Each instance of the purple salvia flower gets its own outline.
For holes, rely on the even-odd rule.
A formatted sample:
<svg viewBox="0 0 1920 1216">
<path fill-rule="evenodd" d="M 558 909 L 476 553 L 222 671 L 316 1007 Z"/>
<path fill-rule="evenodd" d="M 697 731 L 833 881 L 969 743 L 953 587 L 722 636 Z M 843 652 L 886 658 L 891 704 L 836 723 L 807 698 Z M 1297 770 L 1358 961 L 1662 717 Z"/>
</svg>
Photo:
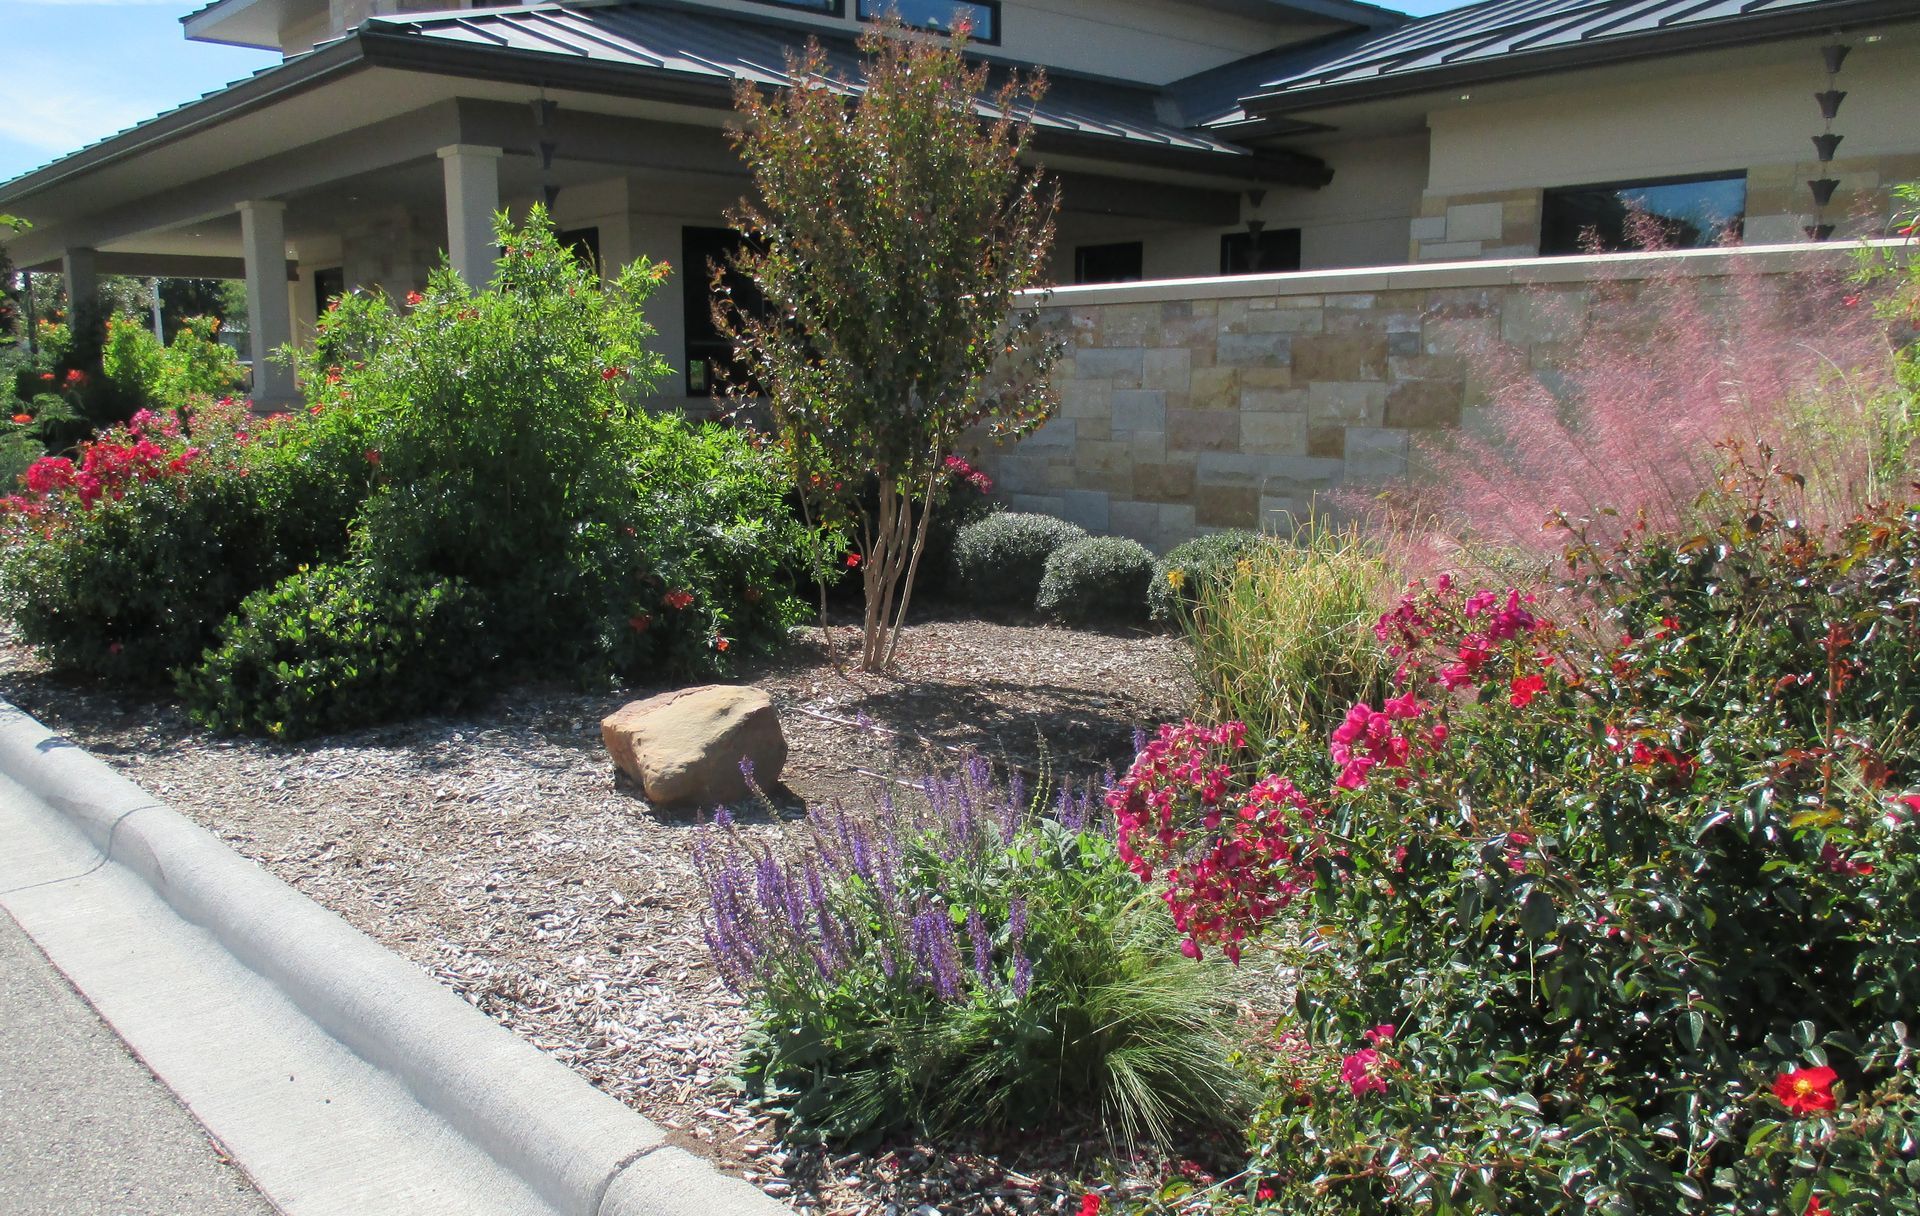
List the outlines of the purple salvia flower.
<svg viewBox="0 0 1920 1216">
<path fill-rule="evenodd" d="M 1027 903 L 1024 896 L 1017 896 L 1010 902 L 1008 924 L 1009 941 L 1014 960 L 1013 988 L 1017 998 L 1024 999 L 1030 990 L 1032 975 L 1032 963 L 1024 947 L 1028 921 Z"/>
<path fill-rule="evenodd" d="M 1030 991 L 1032 979 L 1032 962 L 1022 947 L 1014 951 L 1014 967 L 1013 990 L 1017 998 L 1024 1000 Z"/>
<path fill-rule="evenodd" d="M 881 940 L 875 940 L 874 945 L 884 976 L 890 981 L 896 977 L 896 965 L 894 957 L 886 942 Z"/>
<path fill-rule="evenodd" d="M 991 943 L 984 918 L 977 908 L 969 910 L 966 924 L 972 947 L 974 972 L 984 982 L 991 977 L 992 954 Z"/>
<path fill-rule="evenodd" d="M 753 760 L 747 756 L 742 756 L 739 761 L 738 766 L 740 772 L 749 789 L 757 789 L 755 778 L 755 768 Z"/>
<path fill-rule="evenodd" d="M 936 992 L 943 1000 L 952 1001 L 963 996 L 963 984 L 958 956 L 950 923 L 943 909 L 938 912 L 938 923 L 932 941 L 932 960 Z"/>
<path fill-rule="evenodd" d="M 1149 741 L 1149 733 L 1143 728 L 1137 725 L 1132 730 L 1132 748 L 1135 756 L 1144 751 Z"/>
<path fill-rule="evenodd" d="M 723 829 L 731 828 L 734 823 L 734 817 L 730 809 L 721 805 L 714 813 L 712 821 L 715 827 Z"/>
</svg>

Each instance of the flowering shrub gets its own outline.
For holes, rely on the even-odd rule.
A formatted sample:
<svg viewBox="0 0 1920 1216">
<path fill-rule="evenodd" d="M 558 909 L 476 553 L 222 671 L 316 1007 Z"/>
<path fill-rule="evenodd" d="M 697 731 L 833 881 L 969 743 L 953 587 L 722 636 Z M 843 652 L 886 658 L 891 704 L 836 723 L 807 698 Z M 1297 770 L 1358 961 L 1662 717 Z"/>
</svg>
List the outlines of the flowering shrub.
<svg viewBox="0 0 1920 1216">
<path fill-rule="evenodd" d="M 287 423 L 255 419 L 243 401 L 210 402 L 188 420 L 177 412 L 136 414 L 131 422 L 83 445 L 75 457 L 42 457 L 27 470 L 21 492 L 0 500 L 6 543 L 0 557 L 0 600 L 21 637 L 62 668 L 135 683 L 158 684 L 198 658 L 218 625 L 247 594 L 280 578 L 300 563 L 340 555 L 347 544 L 347 522 L 365 489 L 365 477 L 315 458 L 316 448 Z"/>
<path fill-rule="evenodd" d="M 1440 578 L 1415 588 L 1378 626 L 1395 666 L 1390 689 L 1348 711 L 1317 762 L 1262 776 L 1232 727 L 1165 730 L 1111 796 L 1137 869 L 1162 890 L 1194 948 L 1271 944 L 1289 956 L 1299 977 L 1296 1020 L 1269 1054 L 1244 1203 L 1262 1188 L 1284 1212 L 1919 1212 L 1920 1084 L 1910 1023 L 1920 987 L 1920 509 L 1876 510 L 1832 531 L 1812 528 L 1779 511 L 1778 473 L 1736 453 L 1726 486 L 1701 506 L 1702 530 L 1607 540 L 1571 535 L 1569 580 L 1551 597 Z"/>
<path fill-rule="evenodd" d="M 456 583 L 397 583 L 364 566 L 333 565 L 301 569 L 282 581 L 248 596 L 224 625 L 200 664 L 182 677 L 181 688 L 195 721 L 209 728 L 294 739 L 421 713 L 453 711 L 476 692 L 489 663 L 482 604 L 468 589 Z"/>
<path fill-rule="evenodd" d="M 782 1110 L 798 1131 L 839 1139 L 899 1128 L 1037 1128 L 1093 1114 L 1115 1135 L 1159 1134 L 1176 1125 L 1221 1125 L 1244 1108 L 1242 1083 L 1228 1063 L 1235 978 L 1221 965 L 1182 958 L 1164 920 L 1127 875 L 1113 841 L 1090 823 L 1090 798 L 1061 795 L 1048 815 L 1019 786 L 995 788 L 985 761 L 973 758 L 957 776 L 929 776 L 911 798 L 884 793 L 860 812 L 814 809 L 798 856 L 783 860 L 726 814 L 700 832 L 695 858 L 709 901 L 707 937 L 714 964 L 730 988 L 752 1000 L 758 1028 L 742 1070 L 753 1092 Z"/>
<path fill-rule="evenodd" d="M 1062 546 L 1047 557 L 1034 606 L 1043 615 L 1074 624 L 1145 624 L 1147 617 L 1147 593 L 1154 563 L 1153 554 L 1137 541 L 1116 537 L 1091 537 Z"/>
</svg>

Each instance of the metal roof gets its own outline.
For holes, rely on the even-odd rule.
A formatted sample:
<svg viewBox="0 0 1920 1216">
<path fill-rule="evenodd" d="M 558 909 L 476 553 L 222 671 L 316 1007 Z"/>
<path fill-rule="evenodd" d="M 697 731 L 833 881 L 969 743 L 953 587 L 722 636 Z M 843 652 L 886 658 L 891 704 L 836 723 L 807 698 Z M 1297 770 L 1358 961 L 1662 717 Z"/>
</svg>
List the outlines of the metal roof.
<svg viewBox="0 0 1920 1216">
<path fill-rule="evenodd" d="M 640 3 L 579 5 L 546 3 L 508 9 L 472 10 L 376 18 L 363 29 L 418 39 L 425 43 L 480 48 L 552 57 L 558 74 L 571 65 L 617 66 L 665 73 L 730 89 L 736 80 L 764 86 L 790 86 L 785 60 L 809 36 L 819 39 L 831 73 L 858 85 L 860 58 L 852 37 L 737 14 Z M 1218 155 L 1224 161 L 1254 157 L 1249 150 L 1160 115 L 1161 90 L 1050 73 L 1047 94 L 1030 116 L 1036 130 L 1098 137 L 1178 151 Z M 992 108 L 983 101 L 978 108 L 987 115 Z M 559 74 L 553 83 L 564 86 L 566 76 Z"/>
<path fill-rule="evenodd" d="M 1920 18 L 1920 5 L 1911 0 L 1489 0 L 1344 41 L 1313 61 L 1267 80 L 1247 98 L 1254 112 L 1272 113 L 1375 97 L 1401 95 L 1473 81 L 1506 78 L 1571 67 L 1737 45 L 1830 30 L 1857 23 Z"/>
</svg>

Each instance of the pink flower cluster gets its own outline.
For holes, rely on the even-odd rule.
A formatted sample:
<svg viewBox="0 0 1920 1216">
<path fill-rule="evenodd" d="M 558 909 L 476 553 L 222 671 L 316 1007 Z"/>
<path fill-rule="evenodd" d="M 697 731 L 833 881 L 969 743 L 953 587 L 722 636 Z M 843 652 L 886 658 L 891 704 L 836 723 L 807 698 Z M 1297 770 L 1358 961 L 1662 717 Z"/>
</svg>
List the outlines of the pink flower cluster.
<svg viewBox="0 0 1920 1216">
<path fill-rule="evenodd" d="M 109 438 L 83 445 L 79 464 L 65 457 L 42 457 L 31 464 L 23 477 L 28 491 L 42 498 L 71 493 L 85 510 L 104 498 L 118 499 L 130 484 L 186 471 L 200 453 L 191 447 L 174 456 L 150 440 L 141 438 L 127 444 Z"/>
<path fill-rule="evenodd" d="M 1395 724 L 1418 719 L 1428 707 L 1409 690 L 1384 702 L 1378 710 L 1364 702 L 1353 705 L 1342 723 L 1331 734 L 1329 749 L 1331 758 L 1341 771 L 1335 783 L 1341 789 L 1356 790 L 1367 787 L 1370 771 L 1377 767 L 1407 769 L 1418 745 L 1416 739 L 1409 731 Z M 1437 723 L 1428 736 L 1436 742 L 1444 741 L 1446 726 Z M 1397 782 L 1404 787 L 1408 779 L 1402 775 Z"/>
<path fill-rule="evenodd" d="M 1207 728 L 1191 722 L 1164 726 L 1142 749 L 1127 774 L 1106 797 L 1116 818 L 1120 854 L 1141 882 L 1163 882 L 1163 897 L 1183 938 L 1183 953 L 1200 958 L 1204 944 L 1216 944 L 1230 960 L 1239 961 L 1242 942 L 1307 888 L 1311 880 L 1309 861 L 1323 845 L 1317 826 L 1318 812 L 1288 779 L 1270 774 L 1241 795 L 1230 795 L 1233 756 L 1246 748 L 1246 727 L 1240 722 Z"/>
<path fill-rule="evenodd" d="M 1376 636 L 1389 647 L 1389 654 L 1402 662 L 1395 679 L 1404 686 L 1426 680 L 1422 667 L 1429 661 L 1441 662 L 1437 680 L 1450 690 L 1476 685 L 1484 678 L 1483 671 L 1505 642 L 1550 630 L 1552 625 L 1532 611 L 1533 595 L 1509 588 L 1504 594 L 1486 588 L 1465 595 L 1450 575 L 1441 575 L 1430 589 L 1414 585 L 1395 609 L 1381 616 L 1375 627 Z M 1524 707 L 1545 685 L 1538 675 L 1518 677 L 1510 689 L 1515 707 Z M 1435 645 L 1439 638 L 1457 638 L 1449 648 Z"/>
<path fill-rule="evenodd" d="M 982 495 L 991 493 L 995 485 L 990 477 L 957 455 L 946 456 L 943 466 L 945 473 L 951 478 L 965 483 Z"/>
<path fill-rule="evenodd" d="M 1362 1033 L 1369 1045 L 1344 1057 L 1339 1076 L 1356 1098 L 1371 1093 L 1384 1093 L 1387 1089 L 1387 1075 L 1400 1065 L 1380 1049 L 1390 1043 L 1396 1030 L 1391 1024 L 1382 1024 Z"/>
</svg>

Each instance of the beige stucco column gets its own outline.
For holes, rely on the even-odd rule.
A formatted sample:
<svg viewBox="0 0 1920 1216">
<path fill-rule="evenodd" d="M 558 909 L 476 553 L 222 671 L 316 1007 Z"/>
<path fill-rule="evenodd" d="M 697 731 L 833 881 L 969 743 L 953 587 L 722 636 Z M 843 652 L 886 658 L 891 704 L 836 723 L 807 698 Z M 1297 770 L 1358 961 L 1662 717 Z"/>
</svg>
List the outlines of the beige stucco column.
<svg viewBox="0 0 1920 1216">
<path fill-rule="evenodd" d="M 70 313 L 69 320 L 73 319 L 72 314 L 95 299 L 98 291 L 97 251 L 89 247 L 72 247 L 62 251 L 62 273 L 68 295 Z"/>
<path fill-rule="evenodd" d="M 481 289 L 491 280 L 496 255 L 494 216 L 500 208 L 499 163 L 503 148 L 460 144 L 437 149 L 443 165 L 448 238 L 448 259 L 451 266 L 468 285 Z"/>
<path fill-rule="evenodd" d="M 289 291 L 287 283 L 287 245 L 285 235 L 284 202 L 259 200 L 240 203 L 251 356 L 253 365 L 252 398 L 257 409 L 283 409 L 294 402 L 296 393 L 292 368 L 274 360 L 272 353 L 292 341 Z"/>
</svg>

